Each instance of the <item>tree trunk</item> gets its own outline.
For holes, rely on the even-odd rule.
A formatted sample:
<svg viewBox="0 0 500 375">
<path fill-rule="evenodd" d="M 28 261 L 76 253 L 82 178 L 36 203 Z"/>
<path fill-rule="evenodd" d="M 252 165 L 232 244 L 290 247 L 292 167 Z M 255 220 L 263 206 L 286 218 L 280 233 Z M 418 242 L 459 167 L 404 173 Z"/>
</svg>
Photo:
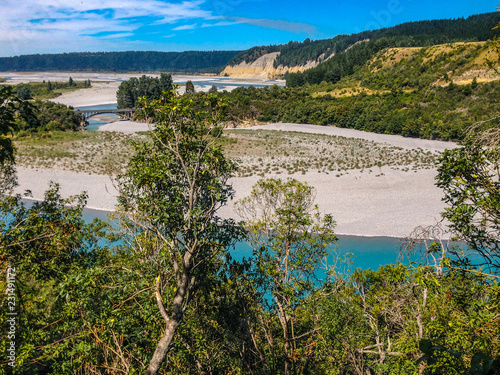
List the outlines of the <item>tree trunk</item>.
<svg viewBox="0 0 500 375">
<path fill-rule="evenodd" d="M 155 289 L 158 306 L 161 314 L 164 319 L 166 324 L 164 333 L 160 340 L 150 361 L 146 375 L 156 375 L 167 355 L 175 334 L 177 328 L 182 321 L 183 313 L 182 305 L 188 288 L 189 282 L 188 272 L 185 269 L 181 278 L 178 282 L 177 292 L 173 299 L 173 309 L 172 316 L 168 317 L 163 305 L 162 298 L 160 292 L 160 276 L 158 276 Z"/>
<path fill-rule="evenodd" d="M 175 334 L 176 329 L 179 325 L 179 322 L 177 322 L 172 319 L 166 325 L 165 331 L 157 346 L 157 347 L 151 359 L 150 363 L 146 372 L 146 375 L 157 375 L 161 365 L 165 359 Z"/>
</svg>

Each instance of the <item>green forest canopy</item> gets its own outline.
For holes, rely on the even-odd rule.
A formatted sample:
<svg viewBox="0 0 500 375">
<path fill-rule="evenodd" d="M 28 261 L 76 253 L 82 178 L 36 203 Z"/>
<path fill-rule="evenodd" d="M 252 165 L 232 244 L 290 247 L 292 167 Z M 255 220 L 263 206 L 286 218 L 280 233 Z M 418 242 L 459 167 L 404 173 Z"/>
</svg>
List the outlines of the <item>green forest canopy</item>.
<svg viewBox="0 0 500 375">
<path fill-rule="evenodd" d="M 135 51 L 125 52 L 93 52 L 25 55 L 0 58 L 0 71 L 102 71 L 125 72 L 160 71 L 194 73 L 219 73 L 224 67 L 239 51 L 197 51 L 175 52 Z"/>
</svg>

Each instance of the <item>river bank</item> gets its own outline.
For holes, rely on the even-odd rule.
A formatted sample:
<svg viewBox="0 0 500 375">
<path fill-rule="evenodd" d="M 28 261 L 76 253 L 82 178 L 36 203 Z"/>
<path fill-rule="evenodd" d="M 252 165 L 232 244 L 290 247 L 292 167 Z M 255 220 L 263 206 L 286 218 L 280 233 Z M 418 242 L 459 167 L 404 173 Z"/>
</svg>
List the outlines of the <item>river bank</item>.
<svg viewBox="0 0 500 375">
<path fill-rule="evenodd" d="M 138 78 L 144 75 L 155 77 L 159 77 L 158 73 L 117 73 L 75 72 L 0 72 L 0 76 L 8 80 L 4 83 L 15 85 L 20 83 L 58 81 L 68 81 L 70 77 L 76 81 L 90 80 L 92 83 L 92 87 L 64 94 L 51 100 L 55 102 L 75 107 L 82 107 L 116 103 L 116 92 L 121 82 L 134 77 Z M 184 93 L 184 85 L 187 80 L 191 80 L 194 84 L 195 90 L 199 92 L 207 92 L 212 86 L 216 86 L 220 90 L 230 91 L 239 86 L 247 86 L 252 85 L 256 87 L 270 86 L 274 84 L 282 86 L 286 83 L 282 80 L 254 79 L 241 79 L 204 75 L 172 75 L 173 82 L 180 85 L 179 92 Z"/>
<path fill-rule="evenodd" d="M 431 225 L 440 220 L 440 213 L 444 210 L 445 206 L 441 199 L 443 193 L 435 186 L 436 168 L 410 170 L 383 166 L 370 173 L 361 169 L 350 169 L 341 174 L 325 173 L 309 170 L 305 173 L 281 174 L 266 173 L 265 177 L 294 178 L 308 183 L 316 189 L 316 202 L 322 212 L 332 214 L 337 223 L 337 233 L 346 235 L 369 236 L 405 237 L 411 233 L 415 227 Z M 59 182 L 63 196 L 74 195 L 86 191 L 88 195 L 88 207 L 100 210 L 112 211 L 116 204 L 117 191 L 112 177 L 98 174 L 91 174 L 64 170 L 24 168 L 19 166 L 18 170 L 20 186 L 15 190 L 20 193 L 27 189 L 31 190 L 35 199 L 42 199 L 50 181 Z M 297 124 L 269 124 L 247 128 L 249 129 L 284 130 L 305 133 L 323 134 L 354 139 L 362 139 L 405 149 L 420 149 L 433 152 L 437 152 L 457 146 L 452 143 L 417 139 L 391 135 L 377 134 L 333 127 Z M 75 106 L 106 104 L 116 97 L 116 90 L 120 81 L 97 81 L 92 88 L 81 90 L 63 95 L 55 100 Z M 112 131 L 124 133 L 131 133 L 148 130 L 147 124 L 127 121 L 117 121 L 99 127 L 99 131 Z M 230 182 L 234 188 L 236 193 L 235 200 L 240 199 L 250 194 L 252 187 L 261 177 L 255 174 L 251 176 L 233 178 Z M 233 209 L 233 201 L 221 210 L 221 216 L 239 219 Z M 38 77 L 55 78 L 48 74 Z"/>
<path fill-rule="evenodd" d="M 311 171 L 286 175 L 269 173 L 265 177 L 292 178 L 308 183 L 316 189 L 316 202 L 322 212 L 332 214 L 337 223 L 337 232 L 342 235 L 404 237 L 410 234 L 417 225 L 432 225 L 440 220 L 440 214 L 446 207 L 441 200 L 443 192 L 434 185 L 437 172 L 435 168 L 411 170 L 397 169 L 385 165 L 372 173 L 358 169 L 349 170 L 342 174 L 328 174 Z M 34 199 L 42 199 L 50 180 L 60 183 L 63 196 L 73 195 L 85 191 L 89 194 L 88 206 L 95 209 L 112 211 L 116 203 L 117 191 L 113 179 L 108 176 L 61 170 L 46 169 L 18 168 L 20 186 L 17 191 L 32 189 Z M 257 127 L 255 129 L 271 129 L 284 128 L 288 130 L 314 132 L 324 134 L 334 133 L 340 136 L 362 138 L 406 148 L 420 148 L 437 151 L 455 147 L 453 143 L 404 138 L 396 136 L 382 135 L 337 128 L 292 124 L 270 124 Z M 245 177 L 235 177 L 230 181 L 236 192 L 235 200 L 240 199 L 250 194 L 252 187 L 261 177 L 254 175 Z M 119 121 L 100 127 L 101 131 L 117 131 L 126 133 L 147 130 L 147 124 Z M 221 216 L 239 219 L 233 208 L 233 201 L 221 210 Z"/>
</svg>

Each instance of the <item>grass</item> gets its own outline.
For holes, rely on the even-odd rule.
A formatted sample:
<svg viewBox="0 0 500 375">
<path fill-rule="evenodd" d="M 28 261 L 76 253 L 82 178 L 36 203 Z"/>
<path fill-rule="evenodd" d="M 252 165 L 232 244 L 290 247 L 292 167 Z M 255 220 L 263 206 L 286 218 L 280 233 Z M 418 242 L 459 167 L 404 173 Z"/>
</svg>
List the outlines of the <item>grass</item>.
<svg viewBox="0 0 500 375">
<path fill-rule="evenodd" d="M 14 144 L 16 148 L 16 158 L 18 166 L 36 168 L 47 168 L 97 174 L 116 175 L 123 171 L 134 151 L 133 142 L 141 142 L 147 138 L 143 135 L 130 135 L 113 132 L 92 132 L 54 132 L 34 135 L 14 139 Z"/>
<path fill-rule="evenodd" d="M 365 140 L 324 135 L 277 131 L 259 130 L 260 131 L 239 129 L 240 130 L 228 130 L 222 144 L 227 156 L 239 162 L 239 176 L 245 176 L 266 174 L 270 172 L 277 174 L 288 174 L 314 172 L 341 175 L 348 170 L 357 169 L 371 173 L 370 169 L 377 170 L 383 166 L 389 166 L 395 169 L 405 168 L 409 170 L 428 169 L 435 166 L 438 154 L 420 149 L 409 150 Z"/>
<path fill-rule="evenodd" d="M 280 131 L 234 129 L 225 131 L 225 135 L 218 141 L 227 156 L 239 163 L 238 176 L 244 177 L 253 175 L 280 174 L 286 175 L 297 173 L 304 174 L 310 172 L 336 175 L 340 177 L 348 171 L 355 169 L 365 173 L 379 174 L 382 167 L 387 166 L 409 172 L 421 169 L 429 169 L 435 166 L 438 154 L 420 149 L 409 150 L 365 140 L 333 136 Z M 147 140 L 146 133 L 129 135 L 115 132 L 89 132 L 55 132 L 14 139 L 14 143 L 17 149 L 17 164 L 24 167 L 59 169 L 98 174 L 116 175 L 124 170 L 134 151 L 133 142 L 142 142 Z"/>
</svg>

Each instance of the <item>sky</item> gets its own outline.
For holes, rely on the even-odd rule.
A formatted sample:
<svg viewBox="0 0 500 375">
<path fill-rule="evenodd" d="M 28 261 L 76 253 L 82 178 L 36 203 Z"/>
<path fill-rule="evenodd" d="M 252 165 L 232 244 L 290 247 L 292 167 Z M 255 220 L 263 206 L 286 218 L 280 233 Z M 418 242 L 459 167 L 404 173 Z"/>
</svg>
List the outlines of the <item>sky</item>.
<svg viewBox="0 0 500 375">
<path fill-rule="evenodd" d="M 0 0 L 0 57 L 44 53 L 149 50 L 160 51 L 213 50 L 242 50 L 258 45 L 283 44 L 291 40 L 302 41 L 308 37 L 312 40 L 330 38 L 340 34 L 349 34 L 366 30 L 392 26 L 403 22 L 434 19 L 468 17 L 469 15 L 496 11 L 499 0 L 340 0 L 333 1 L 301 0 L 187 0 L 183 1 L 137 0 Z"/>
</svg>

